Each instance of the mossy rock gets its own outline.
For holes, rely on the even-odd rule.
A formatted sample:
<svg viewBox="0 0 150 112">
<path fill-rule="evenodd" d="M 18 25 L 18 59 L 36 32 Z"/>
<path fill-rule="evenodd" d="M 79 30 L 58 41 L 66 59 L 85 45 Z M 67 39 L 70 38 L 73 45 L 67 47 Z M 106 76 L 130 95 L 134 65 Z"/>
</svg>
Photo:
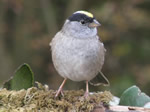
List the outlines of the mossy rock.
<svg viewBox="0 0 150 112">
<path fill-rule="evenodd" d="M 4 89 L 1 89 L 0 92 L 0 112 L 9 112 L 7 111 L 16 112 L 24 111 L 27 112 L 37 111 L 44 112 L 63 112 L 68 111 L 79 112 L 77 111 L 84 112 L 88 112 L 94 109 L 94 107 L 99 105 L 103 103 L 108 103 L 112 98 L 112 96 L 110 92 L 109 91 L 99 92 L 94 93 L 90 94 L 89 98 L 85 99 L 83 96 L 84 92 L 83 90 L 74 91 L 76 90 L 68 91 L 64 91 L 64 96 L 61 96 L 57 98 L 54 98 L 56 91 L 48 89 L 48 86 L 42 86 L 42 85 L 38 83 L 39 87 L 33 87 L 26 90 L 24 89 L 17 91 L 12 91 Z"/>
</svg>

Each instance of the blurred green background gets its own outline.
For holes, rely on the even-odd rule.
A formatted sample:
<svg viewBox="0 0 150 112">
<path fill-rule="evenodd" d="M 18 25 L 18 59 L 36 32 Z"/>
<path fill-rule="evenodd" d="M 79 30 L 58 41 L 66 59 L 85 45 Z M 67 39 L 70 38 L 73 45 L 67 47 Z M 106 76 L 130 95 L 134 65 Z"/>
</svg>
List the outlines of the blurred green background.
<svg viewBox="0 0 150 112">
<path fill-rule="evenodd" d="M 28 63 L 31 67 L 35 75 L 35 79 L 40 82 L 44 84 L 48 84 L 51 89 L 57 89 L 62 82 L 63 78 L 58 75 L 53 66 L 51 58 L 51 54 L 50 50 L 49 43 L 53 37 L 61 28 L 66 18 L 70 16 L 74 12 L 78 10 L 86 10 L 92 12 L 96 18 L 102 25 L 98 30 L 98 33 L 104 43 L 105 47 L 107 50 L 105 61 L 102 71 L 107 77 L 111 83 L 111 87 L 104 87 L 100 86 L 98 87 L 90 86 L 90 90 L 93 91 L 109 90 L 115 95 L 120 96 L 124 90 L 131 86 L 136 84 L 143 91 L 150 95 L 150 87 L 149 89 L 150 81 L 150 15 L 150 0 L 29 0 L 0 0 L 0 85 L 11 77 L 18 66 L 24 63 Z M 65 84 L 65 89 L 80 89 L 85 88 L 85 82 L 79 82 L 81 83 L 69 81 Z"/>
</svg>

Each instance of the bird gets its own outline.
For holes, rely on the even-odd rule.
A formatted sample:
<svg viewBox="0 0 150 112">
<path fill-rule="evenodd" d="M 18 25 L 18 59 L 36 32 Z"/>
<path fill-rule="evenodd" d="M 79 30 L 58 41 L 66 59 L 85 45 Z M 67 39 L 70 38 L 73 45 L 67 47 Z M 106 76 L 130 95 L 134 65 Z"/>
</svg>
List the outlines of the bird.
<svg viewBox="0 0 150 112">
<path fill-rule="evenodd" d="M 53 63 L 55 68 L 59 75 L 63 77 L 64 79 L 62 83 L 56 93 L 55 97 L 58 97 L 61 93 L 63 96 L 63 92 L 62 92 L 64 85 L 68 79 L 79 82 L 80 81 L 85 81 L 86 83 L 86 89 L 84 95 L 85 98 L 89 97 L 89 81 L 93 79 L 101 70 L 104 63 L 105 54 L 106 50 L 103 43 L 101 42 L 100 38 L 97 33 L 97 27 L 101 26 L 101 25 L 95 18 L 93 14 L 87 11 L 80 10 L 75 12 L 70 16 L 67 18 L 61 30 L 58 32 L 56 34 L 53 38 L 50 43 L 51 48 L 52 60 Z"/>
</svg>

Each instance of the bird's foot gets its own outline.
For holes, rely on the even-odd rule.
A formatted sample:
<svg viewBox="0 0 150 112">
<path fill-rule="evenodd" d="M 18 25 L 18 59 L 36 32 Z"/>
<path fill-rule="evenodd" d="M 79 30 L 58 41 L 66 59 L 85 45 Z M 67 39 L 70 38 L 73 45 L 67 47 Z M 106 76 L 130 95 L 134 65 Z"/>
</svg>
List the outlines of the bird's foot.
<svg viewBox="0 0 150 112">
<path fill-rule="evenodd" d="M 64 79 L 64 80 L 60 86 L 55 96 L 55 98 L 58 97 L 59 93 L 60 94 L 63 96 L 64 96 L 63 91 L 63 87 L 67 79 Z"/>
<path fill-rule="evenodd" d="M 89 96 L 89 92 L 86 91 L 84 95 L 84 96 L 86 100 Z"/>
<path fill-rule="evenodd" d="M 61 89 L 62 90 L 58 90 L 55 96 L 55 98 L 59 96 L 61 93 L 61 96 L 64 96 L 63 90 Z"/>
</svg>

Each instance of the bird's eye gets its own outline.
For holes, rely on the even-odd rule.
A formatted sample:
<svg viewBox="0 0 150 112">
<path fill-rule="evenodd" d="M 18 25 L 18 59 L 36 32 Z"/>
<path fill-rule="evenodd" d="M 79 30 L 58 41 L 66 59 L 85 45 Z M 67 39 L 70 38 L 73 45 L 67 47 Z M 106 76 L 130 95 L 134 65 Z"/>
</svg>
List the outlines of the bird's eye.
<svg viewBox="0 0 150 112">
<path fill-rule="evenodd" d="M 81 24 L 85 24 L 85 21 L 83 20 L 80 21 Z"/>
</svg>

